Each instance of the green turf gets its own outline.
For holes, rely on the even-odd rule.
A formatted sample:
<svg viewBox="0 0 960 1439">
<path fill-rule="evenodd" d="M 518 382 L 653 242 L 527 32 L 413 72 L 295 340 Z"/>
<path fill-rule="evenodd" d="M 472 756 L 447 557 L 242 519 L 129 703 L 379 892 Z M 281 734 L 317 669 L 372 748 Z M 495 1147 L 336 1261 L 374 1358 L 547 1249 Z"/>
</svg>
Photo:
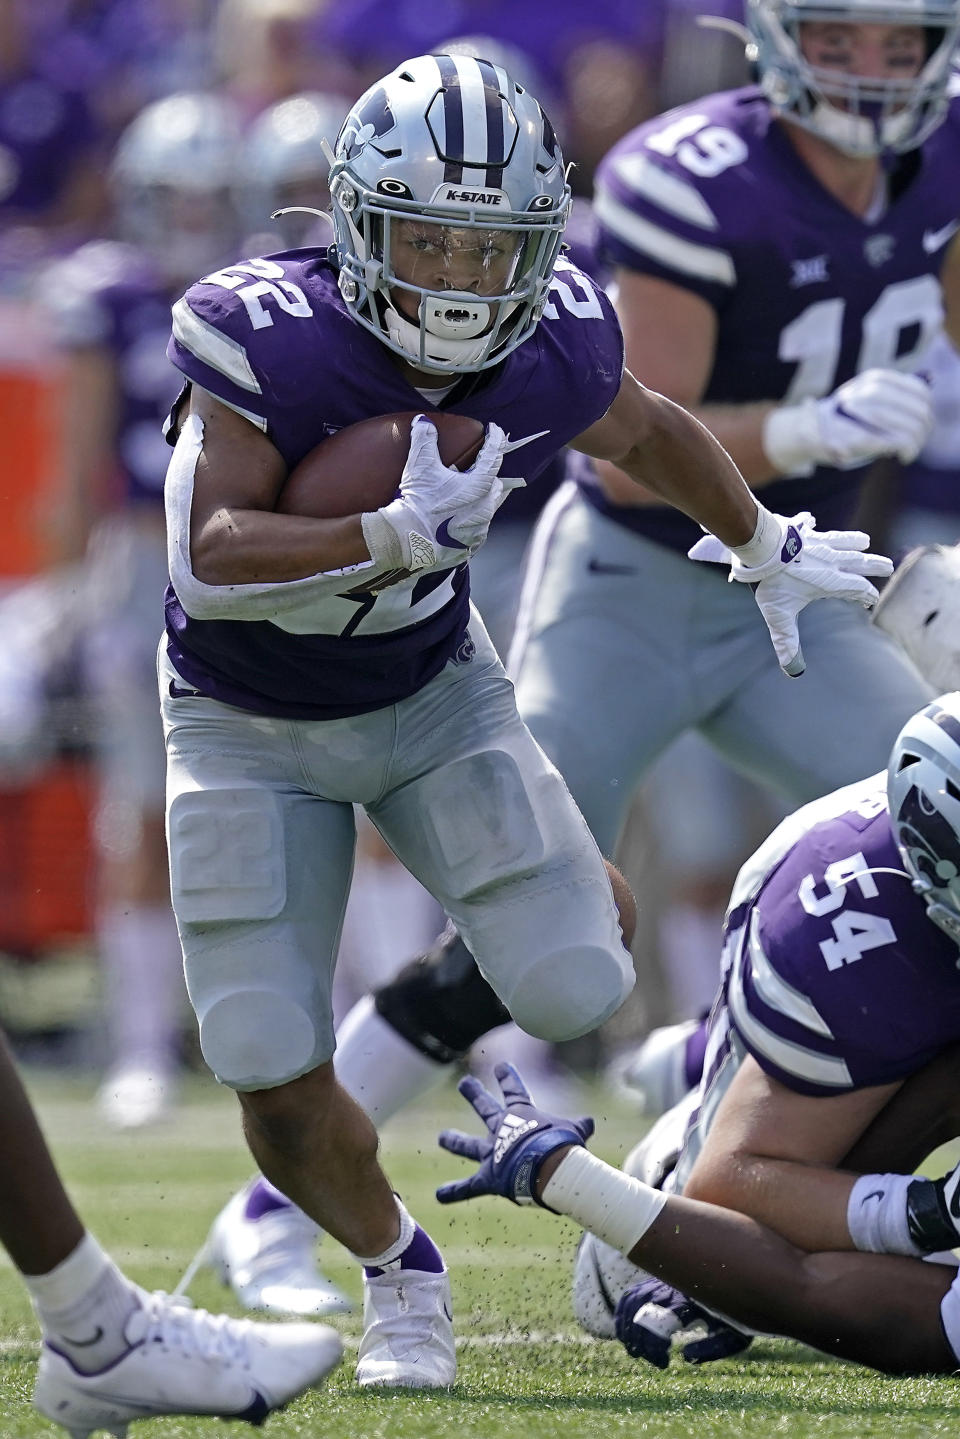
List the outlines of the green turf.
<svg viewBox="0 0 960 1439">
<path fill-rule="evenodd" d="M 445 1123 L 469 1123 L 468 1111 L 452 1091 L 411 1117 L 395 1120 L 385 1129 L 384 1148 L 389 1173 L 408 1204 L 441 1243 L 453 1272 L 460 1368 L 456 1389 L 444 1395 L 370 1395 L 355 1389 L 351 1362 L 360 1330 L 356 1314 L 336 1322 L 347 1338 L 347 1358 L 331 1382 L 267 1422 L 264 1439 L 528 1439 L 607 1439 L 618 1435 L 739 1439 L 776 1435 L 841 1439 L 880 1434 L 905 1439 L 956 1432 L 960 1393 L 952 1380 L 891 1380 L 857 1367 L 821 1359 L 798 1345 L 759 1342 L 742 1358 L 695 1371 L 675 1359 L 666 1374 L 636 1364 L 615 1344 L 593 1342 L 581 1334 L 570 1317 L 568 1283 L 576 1231 L 566 1222 L 489 1200 L 443 1210 L 431 1198 L 437 1180 L 467 1171 L 463 1163 L 434 1149 L 435 1134 Z M 89 1085 L 67 1086 L 44 1077 L 30 1082 L 55 1154 L 85 1220 L 131 1275 L 147 1287 L 173 1288 L 220 1205 L 249 1171 L 232 1096 L 201 1080 L 191 1084 L 186 1104 L 167 1127 L 136 1138 L 105 1133 L 92 1111 Z M 38 1344 L 29 1305 L 15 1272 L 5 1263 L 0 1274 L 0 1439 L 54 1439 L 64 1432 L 36 1416 L 29 1403 Z M 130 1439 L 208 1439 L 250 1432 L 211 1420 L 172 1419 L 136 1423 Z M 614 1161 L 628 1147 L 635 1130 L 625 1108 L 600 1100 L 600 1153 Z M 324 1246 L 324 1268 L 354 1296 L 360 1294 L 356 1269 L 337 1246 Z M 190 1291 L 197 1302 L 241 1312 L 211 1276 L 203 1273 Z"/>
</svg>

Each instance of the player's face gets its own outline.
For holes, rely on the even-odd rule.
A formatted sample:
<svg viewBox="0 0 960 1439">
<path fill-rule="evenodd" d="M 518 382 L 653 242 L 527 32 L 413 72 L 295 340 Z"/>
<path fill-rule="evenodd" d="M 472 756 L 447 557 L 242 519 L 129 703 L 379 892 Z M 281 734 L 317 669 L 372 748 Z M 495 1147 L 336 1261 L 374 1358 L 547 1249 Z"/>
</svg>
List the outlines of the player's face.
<svg viewBox="0 0 960 1439">
<path fill-rule="evenodd" d="M 456 228 L 414 220 L 394 222 L 391 237 L 391 268 L 398 278 L 420 288 L 433 291 L 471 293 L 481 297 L 504 294 L 515 272 L 518 250 L 523 241 L 515 232 L 491 229 Z M 417 319 L 418 297 L 397 288 L 392 293 L 393 303 L 411 319 Z"/>
<path fill-rule="evenodd" d="M 851 23 L 828 21 L 808 21 L 800 26 L 800 47 L 805 58 L 818 70 L 832 70 L 854 77 L 871 80 L 890 79 L 908 80 L 917 75 L 923 67 L 926 55 L 924 31 L 921 26 L 892 25 L 873 23 Z"/>
</svg>

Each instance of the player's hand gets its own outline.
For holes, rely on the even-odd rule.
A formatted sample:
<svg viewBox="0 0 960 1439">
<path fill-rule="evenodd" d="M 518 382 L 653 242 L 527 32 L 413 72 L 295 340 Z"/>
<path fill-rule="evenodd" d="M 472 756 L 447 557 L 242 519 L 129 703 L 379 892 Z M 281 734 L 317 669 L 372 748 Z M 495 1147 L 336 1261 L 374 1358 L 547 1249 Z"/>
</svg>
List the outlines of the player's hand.
<svg viewBox="0 0 960 1439">
<path fill-rule="evenodd" d="M 706 535 L 688 551 L 689 558 L 730 564 L 730 579 L 753 585 L 755 597 L 768 628 L 782 670 L 794 678 L 806 669 L 799 638 L 798 616 L 809 602 L 823 598 L 836 598 L 858 603 L 870 610 L 880 596 L 868 577 L 887 577 L 892 571 L 892 562 L 886 557 L 865 552 L 870 537 L 863 531 L 816 531 L 814 517 L 807 511 L 789 518 L 775 516 L 782 526 L 782 543 L 777 553 L 763 565 L 748 567 L 714 536 Z"/>
<path fill-rule="evenodd" d="M 487 1133 L 478 1137 L 456 1130 L 444 1130 L 437 1139 L 442 1149 L 477 1162 L 479 1167 L 469 1178 L 442 1184 L 435 1193 L 439 1203 L 451 1203 L 482 1195 L 500 1195 L 519 1204 L 539 1203 L 534 1194 L 536 1175 L 543 1160 L 558 1148 L 583 1145 L 594 1131 L 594 1121 L 588 1117 L 572 1120 L 545 1113 L 535 1106 L 517 1070 L 510 1064 L 498 1063 L 494 1071 L 503 1097 L 499 1101 L 475 1078 L 469 1075 L 459 1082 L 459 1089 L 486 1125 Z"/>
<path fill-rule="evenodd" d="M 473 465 L 466 472 L 444 465 L 439 457 L 437 428 L 421 414 L 412 421 L 410 447 L 401 478 L 398 498 L 371 515 L 364 516 L 363 529 L 372 558 L 378 563 L 414 571 L 437 565 L 462 563 L 485 539 L 492 516 L 509 491 L 524 481 L 500 479 L 499 470 L 508 442 L 504 431 L 494 423 L 488 424 L 485 441 Z"/>
<path fill-rule="evenodd" d="M 781 474 L 810 474 L 816 465 L 825 464 L 844 469 L 859 467 L 881 456 L 897 456 L 904 464 L 913 461 L 922 448 L 934 423 L 930 386 L 921 376 L 876 367 L 853 377 L 824 398 L 781 407 L 770 412 L 765 422 L 763 440 L 767 456 Z"/>
<path fill-rule="evenodd" d="M 697 1364 L 730 1357 L 745 1350 L 751 1342 L 751 1336 L 714 1315 L 666 1283 L 652 1277 L 625 1291 L 615 1309 L 616 1336 L 624 1345 L 631 1357 L 643 1359 L 661 1369 L 667 1369 L 673 1337 L 693 1329 L 700 1332 L 682 1345 L 680 1353 L 686 1362 Z"/>
</svg>

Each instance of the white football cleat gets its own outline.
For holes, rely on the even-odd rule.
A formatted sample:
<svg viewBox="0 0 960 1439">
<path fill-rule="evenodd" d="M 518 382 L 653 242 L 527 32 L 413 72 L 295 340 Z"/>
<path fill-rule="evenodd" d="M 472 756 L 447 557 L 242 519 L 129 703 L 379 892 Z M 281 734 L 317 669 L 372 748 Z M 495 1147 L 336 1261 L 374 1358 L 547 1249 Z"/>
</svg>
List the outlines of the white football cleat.
<svg viewBox="0 0 960 1439">
<path fill-rule="evenodd" d="M 316 1267 L 315 1250 L 320 1230 L 298 1206 L 271 1193 L 264 1201 L 266 1187 L 258 1177 L 233 1196 L 214 1221 L 207 1239 L 178 1287 L 178 1292 L 185 1291 L 199 1267 L 210 1266 L 246 1308 L 284 1315 L 310 1316 L 347 1312 L 354 1308 L 349 1298 Z"/>
<path fill-rule="evenodd" d="M 360 1344 L 356 1378 L 360 1386 L 439 1388 L 452 1386 L 457 1372 L 452 1320 L 452 1304 L 448 1270 L 437 1273 L 408 1269 L 386 1270 L 376 1275 L 364 1274 L 364 1333 Z"/>
<path fill-rule="evenodd" d="M 635 1101 L 639 1098 L 644 1114 L 656 1118 L 677 1104 L 691 1089 L 686 1072 L 687 1042 L 700 1027 L 700 1020 L 691 1020 L 653 1029 L 637 1049 L 615 1059 L 608 1070 L 608 1077 L 613 1086 L 625 1092 Z"/>
<path fill-rule="evenodd" d="M 168 1070 L 137 1065 L 117 1067 L 106 1076 L 97 1093 L 96 1104 L 102 1119 L 114 1129 L 134 1129 L 160 1122 L 168 1118 L 175 1099 L 177 1083 Z"/>
<path fill-rule="evenodd" d="M 84 1375 L 47 1341 L 42 1349 L 33 1401 L 40 1413 L 67 1429 L 73 1439 L 83 1439 L 103 1429 L 122 1439 L 131 1420 L 168 1415 L 193 1415 L 245 1420 L 255 1426 L 309 1387 L 320 1383 L 343 1357 L 340 1335 L 326 1325 L 299 1323 L 275 1324 L 238 1320 L 194 1309 L 164 1293 L 138 1291 L 141 1302 L 125 1324 L 128 1352 L 99 1372 Z"/>
</svg>

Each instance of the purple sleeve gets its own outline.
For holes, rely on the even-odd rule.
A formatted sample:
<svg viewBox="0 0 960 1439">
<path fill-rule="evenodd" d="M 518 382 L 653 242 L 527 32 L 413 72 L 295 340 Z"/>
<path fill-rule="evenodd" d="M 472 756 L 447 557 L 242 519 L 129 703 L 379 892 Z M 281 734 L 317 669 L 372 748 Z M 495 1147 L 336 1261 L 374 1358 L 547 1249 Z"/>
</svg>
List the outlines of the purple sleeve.
<svg viewBox="0 0 960 1439">
<path fill-rule="evenodd" d="M 719 309 L 738 282 L 736 256 L 723 215 L 728 203 L 729 172 L 748 153 L 746 143 L 731 129 L 723 127 L 724 140 L 710 142 L 725 146 L 724 170 L 708 177 L 699 172 L 721 160 L 708 161 L 702 135 L 710 130 L 707 105 L 687 108 L 643 125 L 612 149 L 598 169 L 595 187 L 594 212 L 598 233 L 598 252 L 603 262 L 659 277 L 698 294 Z"/>
<path fill-rule="evenodd" d="M 886 815 L 867 822 L 852 813 L 814 828 L 804 835 L 770 877 L 748 911 L 735 950 L 726 986 L 729 1015 L 747 1050 L 768 1074 L 793 1091 L 822 1096 L 895 1081 L 915 1072 L 960 1035 L 960 986 L 956 981 L 955 947 L 929 923 L 923 904 L 900 873 Z"/>
</svg>

